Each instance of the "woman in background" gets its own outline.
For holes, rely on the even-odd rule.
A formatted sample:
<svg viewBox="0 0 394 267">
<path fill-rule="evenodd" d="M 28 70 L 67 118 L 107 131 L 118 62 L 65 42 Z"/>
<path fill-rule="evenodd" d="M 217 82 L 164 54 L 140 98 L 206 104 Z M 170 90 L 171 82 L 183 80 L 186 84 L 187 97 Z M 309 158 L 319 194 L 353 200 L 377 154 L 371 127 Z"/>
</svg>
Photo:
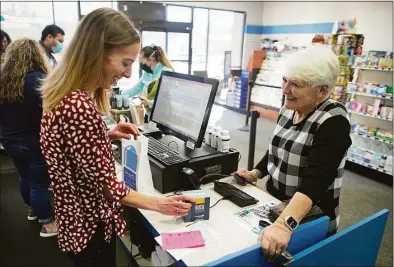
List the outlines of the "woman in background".
<svg viewBox="0 0 394 267">
<path fill-rule="evenodd" d="M 140 68 L 142 69 L 143 73 L 138 83 L 134 87 L 122 91 L 122 95 L 128 95 L 129 97 L 133 97 L 137 95 L 143 93 L 147 95 L 143 95 L 139 96 L 142 102 L 146 109 L 147 113 L 146 120 L 150 113 L 157 90 L 158 85 L 158 81 L 161 75 L 162 71 L 174 71 L 170 61 L 161 47 L 152 45 L 153 46 L 145 46 L 141 51 L 140 56 L 139 54 Z"/>
<path fill-rule="evenodd" d="M 11 41 L 11 40 L 8 34 L 2 30 L 0 30 L 0 64 L 2 64 L 4 60 L 4 56 L 7 46 L 10 45 Z"/>
<path fill-rule="evenodd" d="M 1 67 L 0 106 L 0 140 L 6 152 L 12 159 L 20 175 L 20 192 L 25 202 L 28 206 L 28 220 L 34 220 L 38 218 L 43 225 L 40 232 L 40 236 L 45 237 L 56 235 L 57 231 L 52 212 L 48 190 L 49 182 L 48 169 L 40 148 L 40 127 L 42 115 L 42 100 L 38 89 L 41 84 L 41 80 L 48 74 L 50 67 L 46 59 L 45 53 L 41 47 L 36 41 L 24 38 L 14 41 L 7 49 L 4 63 Z"/>
</svg>

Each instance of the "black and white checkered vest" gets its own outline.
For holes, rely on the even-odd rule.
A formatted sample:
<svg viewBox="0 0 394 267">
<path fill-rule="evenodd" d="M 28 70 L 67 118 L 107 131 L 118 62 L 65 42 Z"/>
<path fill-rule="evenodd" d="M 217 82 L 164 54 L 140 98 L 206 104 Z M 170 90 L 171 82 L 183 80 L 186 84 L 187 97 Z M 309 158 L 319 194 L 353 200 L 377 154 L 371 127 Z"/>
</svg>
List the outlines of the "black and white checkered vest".
<svg viewBox="0 0 394 267">
<path fill-rule="evenodd" d="M 281 194 L 291 197 L 295 194 L 297 189 L 302 184 L 302 178 L 299 176 L 300 168 L 307 166 L 307 161 L 309 153 L 315 134 L 321 125 L 328 119 L 335 116 L 341 116 L 345 117 L 349 120 L 345 107 L 335 100 L 328 99 L 316 109 L 312 115 L 305 121 L 301 127 L 292 125 L 294 111 L 282 108 L 280 112 L 278 122 L 269 146 L 268 164 L 267 169 L 272 179 L 273 185 Z M 339 224 L 339 199 L 340 191 L 346 158 L 346 152 L 337 170 L 337 175 L 333 183 L 329 187 L 326 195 L 329 195 L 330 200 L 325 200 L 330 202 L 332 209 L 328 211 L 322 210 L 330 216 L 330 231 L 336 230 Z"/>
</svg>

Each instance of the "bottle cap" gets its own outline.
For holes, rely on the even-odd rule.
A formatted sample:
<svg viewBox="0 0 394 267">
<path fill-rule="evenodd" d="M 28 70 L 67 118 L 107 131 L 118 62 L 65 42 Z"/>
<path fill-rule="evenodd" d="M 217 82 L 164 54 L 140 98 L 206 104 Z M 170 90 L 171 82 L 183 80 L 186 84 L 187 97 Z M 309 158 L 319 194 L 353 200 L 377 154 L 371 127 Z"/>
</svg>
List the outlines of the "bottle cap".
<svg viewBox="0 0 394 267">
<path fill-rule="evenodd" d="M 229 136 L 229 131 L 227 130 L 221 130 L 220 133 L 221 136 Z"/>
</svg>

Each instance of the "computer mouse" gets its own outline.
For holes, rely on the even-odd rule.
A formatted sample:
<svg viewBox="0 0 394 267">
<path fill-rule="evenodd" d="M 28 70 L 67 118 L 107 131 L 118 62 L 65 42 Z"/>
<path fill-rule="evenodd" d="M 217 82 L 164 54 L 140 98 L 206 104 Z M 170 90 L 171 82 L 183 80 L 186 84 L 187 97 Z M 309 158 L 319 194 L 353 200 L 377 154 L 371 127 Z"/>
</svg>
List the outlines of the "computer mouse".
<svg viewBox="0 0 394 267">
<path fill-rule="evenodd" d="M 245 186 L 247 182 L 246 181 L 246 180 L 238 175 L 239 174 L 234 173 L 233 176 L 237 184 L 240 185 Z"/>
</svg>

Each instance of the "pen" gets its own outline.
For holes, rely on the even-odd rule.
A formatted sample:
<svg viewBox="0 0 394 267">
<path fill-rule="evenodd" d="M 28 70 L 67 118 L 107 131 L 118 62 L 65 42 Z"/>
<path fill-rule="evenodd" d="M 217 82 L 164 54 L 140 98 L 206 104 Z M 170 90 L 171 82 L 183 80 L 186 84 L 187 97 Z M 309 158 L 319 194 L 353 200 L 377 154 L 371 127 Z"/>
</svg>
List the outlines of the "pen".
<svg viewBox="0 0 394 267">
<path fill-rule="evenodd" d="M 194 224 L 198 221 L 194 221 L 196 222 L 193 222 L 185 226 L 185 227 L 189 227 L 189 226 Z"/>
</svg>

